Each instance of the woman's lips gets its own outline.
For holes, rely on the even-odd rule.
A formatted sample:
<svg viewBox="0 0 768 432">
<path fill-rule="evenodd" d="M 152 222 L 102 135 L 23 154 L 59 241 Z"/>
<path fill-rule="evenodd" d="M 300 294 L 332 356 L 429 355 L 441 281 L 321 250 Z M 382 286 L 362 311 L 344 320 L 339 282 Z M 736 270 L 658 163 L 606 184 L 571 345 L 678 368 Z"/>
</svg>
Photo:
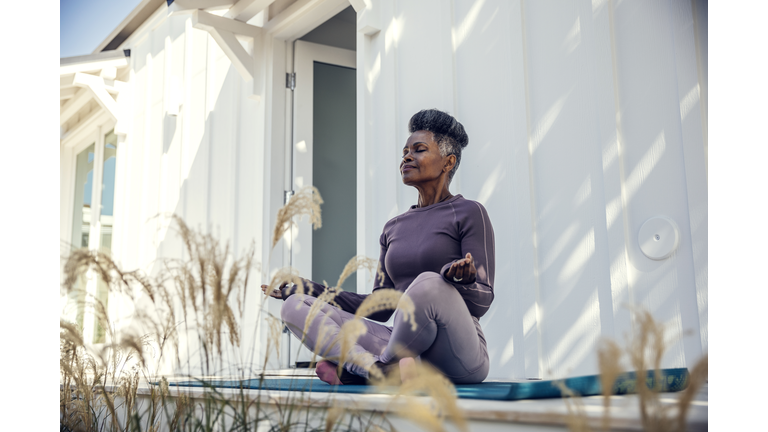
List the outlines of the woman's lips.
<svg viewBox="0 0 768 432">
<path fill-rule="evenodd" d="M 415 169 L 415 166 L 411 165 L 405 165 L 401 168 L 401 172 L 404 172 L 413 169 Z"/>
</svg>

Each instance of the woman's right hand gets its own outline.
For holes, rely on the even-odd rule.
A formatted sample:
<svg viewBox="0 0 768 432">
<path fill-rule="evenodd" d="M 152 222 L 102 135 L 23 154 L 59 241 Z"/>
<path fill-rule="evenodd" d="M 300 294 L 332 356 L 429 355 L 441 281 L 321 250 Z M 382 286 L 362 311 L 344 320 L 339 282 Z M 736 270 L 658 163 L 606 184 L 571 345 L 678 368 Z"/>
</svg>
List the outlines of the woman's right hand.
<svg viewBox="0 0 768 432">
<path fill-rule="evenodd" d="M 455 261 L 446 272 L 446 277 L 458 283 L 466 284 L 470 284 L 476 281 L 477 270 L 474 264 L 474 260 L 471 253 L 467 253 L 465 258 Z"/>
<path fill-rule="evenodd" d="M 282 300 L 282 291 L 288 284 L 288 282 L 283 282 L 277 289 L 271 291 L 271 292 L 267 293 L 268 288 L 269 289 L 268 285 L 261 285 L 261 288 L 263 292 L 271 297 Z"/>
</svg>

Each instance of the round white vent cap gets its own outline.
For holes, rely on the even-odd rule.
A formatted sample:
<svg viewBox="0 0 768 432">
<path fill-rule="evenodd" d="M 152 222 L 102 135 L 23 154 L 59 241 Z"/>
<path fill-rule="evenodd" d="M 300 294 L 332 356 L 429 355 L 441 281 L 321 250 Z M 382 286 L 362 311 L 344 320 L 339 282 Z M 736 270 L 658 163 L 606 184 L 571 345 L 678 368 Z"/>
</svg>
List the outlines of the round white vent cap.
<svg viewBox="0 0 768 432">
<path fill-rule="evenodd" d="M 644 223 L 640 229 L 638 237 L 638 241 L 641 251 L 649 258 L 655 260 L 662 260 L 668 258 L 675 250 L 679 243 L 679 233 L 677 226 L 673 220 L 665 216 L 657 216 L 651 218 Z"/>
</svg>

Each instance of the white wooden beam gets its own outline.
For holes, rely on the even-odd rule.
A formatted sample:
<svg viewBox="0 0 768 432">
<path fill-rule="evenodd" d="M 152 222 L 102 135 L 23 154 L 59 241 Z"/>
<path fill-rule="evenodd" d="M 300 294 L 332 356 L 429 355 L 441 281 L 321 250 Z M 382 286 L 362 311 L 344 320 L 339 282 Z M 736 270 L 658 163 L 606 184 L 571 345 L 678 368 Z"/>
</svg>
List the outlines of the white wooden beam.
<svg viewBox="0 0 768 432">
<path fill-rule="evenodd" d="M 348 0 L 355 11 L 357 13 L 362 12 L 360 11 L 364 9 L 370 4 L 371 0 Z"/>
<path fill-rule="evenodd" d="M 260 36 L 262 32 L 261 28 L 228 18 L 218 16 L 199 10 L 192 13 L 192 23 L 193 27 L 206 30 L 216 29 L 225 31 L 231 33 L 251 37 L 256 37 Z"/>
<path fill-rule="evenodd" d="M 246 22 L 271 5 L 276 0 L 240 0 L 232 6 L 224 15 L 225 18 L 230 18 L 242 22 Z"/>
<path fill-rule="evenodd" d="M 103 78 L 82 73 L 76 73 L 74 79 L 74 85 L 88 88 L 91 92 L 100 106 L 112 116 L 116 121 L 120 120 L 119 108 L 116 102 L 107 91 Z"/>
<path fill-rule="evenodd" d="M 357 14 L 357 20 L 356 27 L 357 31 L 366 35 L 371 35 L 381 31 L 380 14 L 380 2 L 372 0 L 349 0 Z"/>
<path fill-rule="evenodd" d="M 92 95 L 86 88 L 80 88 L 75 94 L 60 110 L 60 126 L 64 124 L 85 105 L 90 101 Z"/>
<path fill-rule="evenodd" d="M 118 69 L 128 66 L 128 58 L 123 50 L 112 51 L 88 55 L 63 58 L 60 59 L 60 75 L 65 75 L 83 72 L 99 71 L 106 68 L 114 68 Z"/>
<path fill-rule="evenodd" d="M 211 36 L 230 60 L 237 71 L 246 82 L 253 82 L 253 98 L 258 100 L 261 96 L 262 88 L 258 81 L 262 79 L 260 73 L 262 68 L 255 66 L 255 58 L 261 58 L 260 51 L 262 42 L 261 37 L 264 32 L 261 28 L 228 18 L 217 16 L 200 10 L 192 11 L 191 19 L 192 27 L 208 31 Z M 236 34 L 252 38 L 253 53 L 249 54 L 237 39 Z"/>
<path fill-rule="evenodd" d="M 188 15 L 192 13 L 198 9 L 188 9 L 175 2 L 167 6 L 167 16 L 178 15 Z"/>
<path fill-rule="evenodd" d="M 113 66 L 103 68 L 98 75 L 104 79 L 114 80 L 116 77 L 117 73 L 117 69 Z"/>
<path fill-rule="evenodd" d="M 60 76 L 60 88 L 64 88 L 71 87 L 75 84 L 73 84 L 74 78 L 74 73 L 70 74 Z"/>
<path fill-rule="evenodd" d="M 253 66 L 254 60 L 247 52 L 239 42 L 233 33 L 223 30 L 212 28 L 208 32 L 224 52 L 230 60 L 235 68 L 240 74 L 243 79 L 247 82 L 253 80 Z"/>
<path fill-rule="evenodd" d="M 263 29 L 277 39 L 290 41 L 300 38 L 311 30 L 343 10 L 351 4 L 348 0 L 297 0 L 297 1 L 271 19 L 264 25 Z"/>
<path fill-rule="evenodd" d="M 78 123 L 64 133 L 60 138 L 61 144 L 65 147 L 70 147 L 76 145 L 93 132 L 92 128 L 109 120 L 110 115 L 101 110 L 93 110 L 78 121 Z"/>
<path fill-rule="evenodd" d="M 64 88 L 60 88 L 60 100 L 64 100 L 69 99 L 75 96 L 75 95 L 79 89 L 75 87 L 68 87 Z"/>
<path fill-rule="evenodd" d="M 230 7 L 235 4 L 236 0 L 172 0 L 166 4 L 168 4 L 168 6 L 175 5 L 178 7 L 185 9 L 221 9 Z"/>
</svg>

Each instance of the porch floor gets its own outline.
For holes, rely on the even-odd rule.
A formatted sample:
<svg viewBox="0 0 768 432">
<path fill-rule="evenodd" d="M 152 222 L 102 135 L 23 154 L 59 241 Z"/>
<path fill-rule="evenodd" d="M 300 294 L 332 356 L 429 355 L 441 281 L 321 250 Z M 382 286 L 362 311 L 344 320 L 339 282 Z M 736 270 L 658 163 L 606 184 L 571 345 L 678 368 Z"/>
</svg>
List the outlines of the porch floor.
<svg viewBox="0 0 768 432">
<path fill-rule="evenodd" d="M 575 419 L 574 413 L 580 412 L 591 430 L 602 430 L 604 411 L 602 396 L 579 397 L 576 405 L 567 403 L 565 399 L 548 399 L 509 401 L 458 399 L 457 403 L 469 422 L 469 431 L 515 430 L 567 430 L 569 423 Z M 332 402 L 356 411 L 387 413 L 387 418 L 399 430 L 417 430 L 416 425 L 396 415 L 398 402 L 393 396 L 381 394 L 301 393 L 288 391 L 244 390 L 245 395 L 268 404 L 302 406 L 314 408 L 328 406 Z M 639 397 L 635 395 L 611 396 L 609 410 L 610 430 L 643 430 Z M 688 431 L 708 430 L 708 386 L 705 382 L 689 407 L 686 419 Z M 667 417 L 677 418 L 677 402 L 682 392 L 659 394 L 659 400 L 667 413 Z M 283 376 L 314 377 L 314 369 L 287 369 L 276 371 L 270 371 L 264 374 L 273 377 Z M 185 394 L 192 399 L 204 397 L 204 389 L 197 387 L 177 387 L 173 386 L 172 395 Z M 223 396 L 238 396 L 241 391 L 236 389 L 219 389 Z M 148 394 L 149 388 L 143 384 L 139 389 L 139 394 Z M 169 381 L 188 380 L 188 377 L 168 377 Z M 233 377 L 218 376 L 205 378 L 219 380 L 225 380 Z"/>
</svg>

